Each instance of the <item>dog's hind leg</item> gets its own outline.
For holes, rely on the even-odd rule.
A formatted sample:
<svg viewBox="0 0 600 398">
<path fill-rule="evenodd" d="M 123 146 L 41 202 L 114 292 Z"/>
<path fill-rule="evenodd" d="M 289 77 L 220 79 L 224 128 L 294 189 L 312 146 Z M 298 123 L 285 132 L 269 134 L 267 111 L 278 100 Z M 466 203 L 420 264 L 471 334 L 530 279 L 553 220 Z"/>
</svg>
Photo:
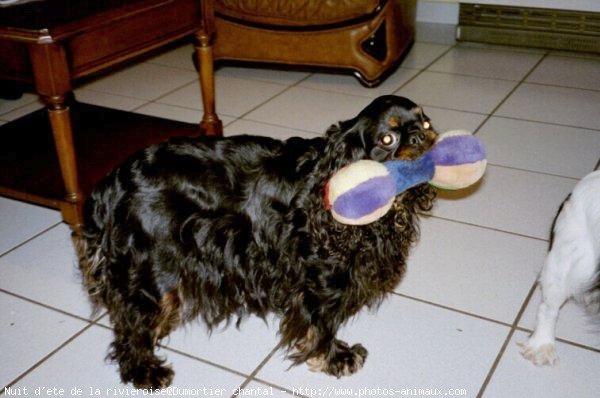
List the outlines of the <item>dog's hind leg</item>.
<svg viewBox="0 0 600 398">
<path fill-rule="evenodd" d="M 167 335 L 180 321 L 181 300 L 178 292 L 174 291 L 164 294 L 161 299 L 157 301 L 151 299 L 150 295 L 134 304 L 126 304 L 117 311 L 108 309 L 114 326 L 115 339 L 113 343 L 109 358 L 118 362 L 122 381 L 126 383 L 131 381 L 136 388 L 149 388 L 158 389 L 166 387 L 171 383 L 174 373 L 170 366 L 164 364 L 165 360 L 157 357 L 154 352 L 156 346 L 161 338 Z"/>
<path fill-rule="evenodd" d="M 579 214 L 568 200 L 557 218 L 554 230 L 554 237 L 551 249 L 547 256 L 539 281 L 542 292 L 542 301 L 538 309 L 535 330 L 525 345 L 522 353 L 524 357 L 537 365 L 553 365 L 557 358 L 555 350 L 555 333 L 557 320 L 561 306 L 570 298 L 579 296 L 588 285 L 594 276 L 596 259 L 591 248 L 593 243 L 585 232 L 585 221 L 580 219 Z"/>
<path fill-rule="evenodd" d="M 568 298 L 566 291 L 559 281 L 558 285 L 548 284 L 542 284 L 542 301 L 538 308 L 535 330 L 527 342 L 523 347 L 522 355 L 536 365 L 551 365 L 555 362 L 557 358 L 555 350 L 555 330 L 560 308 Z"/>
</svg>

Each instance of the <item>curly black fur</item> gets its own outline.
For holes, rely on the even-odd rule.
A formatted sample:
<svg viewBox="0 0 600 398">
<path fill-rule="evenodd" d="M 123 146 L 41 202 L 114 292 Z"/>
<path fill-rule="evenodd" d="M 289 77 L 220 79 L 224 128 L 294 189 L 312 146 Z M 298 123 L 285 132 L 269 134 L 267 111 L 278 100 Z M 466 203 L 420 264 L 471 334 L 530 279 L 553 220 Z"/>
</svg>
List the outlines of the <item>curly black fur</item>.
<svg viewBox="0 0 600 398">
<path fill-rule="evenodd" d="M 170 383 L 174 372 L 153 354 L 156 343 L 178 325 L 199 317 L 210 327 L 252 314 L 262 317 L 273 311 L 281 317 L 280 338 L 294 364 L 308 362 L 311 367 L 339 377 L 359 370 L 368 353 L 360 344 L 351 347 L 335 338 L 338 328 L 363 307 L 375 307 L 402 279 L 410 247 L 418 237 L 417 212 L 430 209 L 436 192 L 428 185 L 417 186 L 398 196 L 389 214 L 366 226 L 350 226 L 335 222 L 324 204 L 324 186 L 335 170 L 364 157 L 381 161 L 394 157 L 410 158 L 418 156 L 432 145 L 436 135 L 420 108 L 406 98 L 387 96 L 378 98 L 353 119 L 332 126 L 325 136 L 310 140 L 295 138 L 284 141 L 252 136 L 221 138 L 180 139 L 149 147 L 131 157 L 100 184 L 85 204 L 85 227 L 75 236 L 84 284 L 94 304 L 107 308 L 116 334 L 109 357 L 119 363 L 122 380 L 138 387 L 163 387 Z"/>
</svg>

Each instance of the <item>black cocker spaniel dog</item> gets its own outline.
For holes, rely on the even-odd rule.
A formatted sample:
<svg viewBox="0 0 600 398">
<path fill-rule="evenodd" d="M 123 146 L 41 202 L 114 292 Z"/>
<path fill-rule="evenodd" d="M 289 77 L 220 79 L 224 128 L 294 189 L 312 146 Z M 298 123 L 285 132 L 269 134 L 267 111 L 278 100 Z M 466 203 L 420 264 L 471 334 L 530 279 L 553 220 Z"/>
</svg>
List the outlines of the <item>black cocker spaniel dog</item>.
<svg viewBox="0 0 600 398">
<path fill-rule="evenodd" d="M 257 136 L 218 138 L 177 139 L 139 151 L 105 178 L 85 203 L 85 224 L 75 238 L 84 285 L 96 308 L 105 307 L 114 326 L 114 340 L 108 357 L 118 363 L 122 380 L 140 388 L 161 388 L 170 384 L 175 372 L 153 353 L 158 342 L 178 326 L 199 317 L 210 327 L 253 314 L 264 318 L 270 311 L 280 316 L 280 339 L 294 365 L 307 362 L 311 369 L 339 377 L 359 371 L 368 354 L 361 344 L 351 346 L 335 337 L 339 327 L 364 307 L 374 308 L 401 282 L 410 248 L 418 237 L 418 212 L 430 210 L 435 196 L 434 188 L 424 183 L 398 195 L 390 212 L 376 222 L 359 227 L 336 223 L 324 203 L 324 188 L 329 178 L 340 168 L 361 158 L 383 161 L 393 158 L 414 159 L 432 146 L 437 134 L 421 108 L 406 98 L 386 95 L 375 100 L 354 118 L 332 126 L 323 137 L 312 139 L 293 138 L 283 141 Z"/>
</svg>

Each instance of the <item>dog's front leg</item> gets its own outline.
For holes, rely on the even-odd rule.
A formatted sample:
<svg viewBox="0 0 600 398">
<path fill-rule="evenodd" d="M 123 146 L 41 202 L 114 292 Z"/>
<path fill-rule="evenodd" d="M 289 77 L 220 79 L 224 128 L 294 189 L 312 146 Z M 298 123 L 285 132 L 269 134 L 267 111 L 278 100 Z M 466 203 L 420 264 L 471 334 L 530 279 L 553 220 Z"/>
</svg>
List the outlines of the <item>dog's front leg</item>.
<svg viewBox="0 0 600 398">
<path fill-rule="evenodd" d="M 326 339 L 322 342 L 329 346 L 325 353 L 319 353 L 310 357 L 306 362 L 310 370 L 316 372 L 320 371 L 338 377 L 352 375 L 362 368 L 367 358 L 368 352 L 361 344 L 357 344 L 350 346 L 344 341 L 333 338 L 334 339 Z"/>
<path fill-rule="evenodd" d="M 295 300 L 296 304 L 284 315 L 280 327 L 283 343 L 294 351 L 288 356 L 296 365 L 305 362 L 311 371 L 320 371 L 338 377 L 350 375 L 361 369 L 365 362 L 368 352 L 361 344 L 350 345 L 345 342 L 335 338 L 337 331 L 345 319 L 338 300 L 326 304 L 322 301 L 306 294 L 299 294 Z"/>
</svg>

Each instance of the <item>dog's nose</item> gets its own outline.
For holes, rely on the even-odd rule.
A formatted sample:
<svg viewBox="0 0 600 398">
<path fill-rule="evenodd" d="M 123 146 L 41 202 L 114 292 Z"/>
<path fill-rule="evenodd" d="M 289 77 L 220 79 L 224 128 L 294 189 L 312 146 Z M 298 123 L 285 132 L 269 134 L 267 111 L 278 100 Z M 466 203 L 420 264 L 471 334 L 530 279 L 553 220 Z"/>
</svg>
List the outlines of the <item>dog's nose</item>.
<svg viewBox="0 0 600 398">
<path fill-rule="evenodd" d="M 408 143 L 413 146 L 417 146 L 421 144 L 422 144 L 425 139 L 425 134 L 422 132 L 419 132 L 411 134 L 408 140 Z"/>
</svg>

